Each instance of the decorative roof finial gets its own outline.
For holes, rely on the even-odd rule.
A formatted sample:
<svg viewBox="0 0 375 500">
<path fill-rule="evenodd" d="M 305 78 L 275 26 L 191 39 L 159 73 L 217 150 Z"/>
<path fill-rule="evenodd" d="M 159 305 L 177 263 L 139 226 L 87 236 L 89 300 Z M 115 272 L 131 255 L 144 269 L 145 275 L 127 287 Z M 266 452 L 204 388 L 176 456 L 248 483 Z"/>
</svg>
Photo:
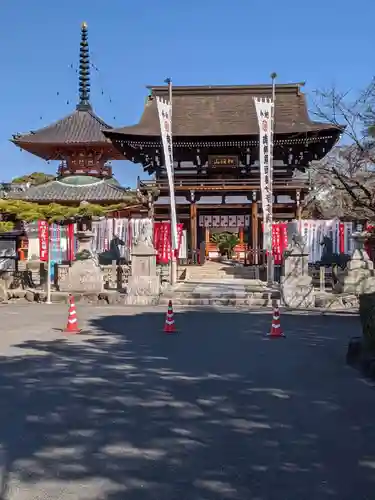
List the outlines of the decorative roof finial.
<svg viewBox="0 0 375 500">
<path fill-rule="evenodd" d="M 81 25 L 81 35 L 80 50 L 79 73 L 79 103 L 77 107 L 78 110 L 88 110 L 92 109 L 90 102 L 90 64 L 89 55 L 88 36 L 87 23 L 83 22 Z"/>
</svg>

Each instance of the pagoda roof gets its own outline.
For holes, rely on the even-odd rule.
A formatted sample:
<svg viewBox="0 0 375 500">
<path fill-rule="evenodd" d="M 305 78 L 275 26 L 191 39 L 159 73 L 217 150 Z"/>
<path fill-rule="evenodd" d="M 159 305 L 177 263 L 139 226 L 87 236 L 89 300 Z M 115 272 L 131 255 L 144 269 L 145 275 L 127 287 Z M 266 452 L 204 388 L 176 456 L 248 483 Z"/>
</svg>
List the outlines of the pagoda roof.
<svg viewBox="0 0 375 500">
<path fill-rule="evenodd" d="M 22 192 L 13 193 L 9 193 L 7 198 L 18 199 L 33 202 L 46 202 L 50 203 L 55 202 L 74 202 L 79 203 L 84 201 L 91 202 L 106 202 L 137 201 L 137 193 L 120 186 L 116 180 L 112 179 L 98 179 L 97 177 L 73 175 L 39 185 L 32 186 Z"/>
<path fill-rule="evenodd" d="M 13 135 L 11 142 L 23 149 L 46 160 L 64 159 L 64 153 L 68 147 L 77 146 L 92 147 L 96 149 L 103 150 L 113 159 L 123 159 L 103 133 L 103 130 L 110 130 L 112 127 L 99 118 L 93 110 L 90 100 L 90 69 L 87 24 L 82 22 L 81 33 L 78 88 L 79 92 L 79 101 L 74 112 L 46 127 L 23 134 Z"/>
<path fill-rule="evenodd" d="M 272 97 L 272 84 L 264 85 L 208 86 L 173 86 L 173 109 L 172 132 L 174 137 L 201 137 L 259 135 L 259 130 L 257 116 L 253 97 Z M 306 96 L 301 90 L 303 83 L 293 83 L 289 84 L 275 84 L 275 134 L 288 134 L 326 131 L 335 131 L 339 133 L 343 128 L 327 123 L 312 121 L 309 116 L 307 107 Z M 138 124 L 104 131 L 106 136 L 112 138 L 123 136 L 152 137 L 160 136 L 160 128 L 155 97 L 159 96 L 168 99 L 168 86 L 149 86 L 150 95 L 145 105 L 144 111 Z"/>
<path fill-rule="evenodd" d="M 78 106 L 74 112 L 50 125 L 35 131 L 32 131 L 26 134 L 14 136 L 11 140 L 16 145 L 30 152 L 39 156 L 45 157 L 42 146 L 47 146 L 52 145 L 56 147 L 61 147 L 67 145 L 83 145 L 88 146 L 92 145 L 110 147 L 110 142 L 103 133 L 103 130 L 110 130 L 112 127 L 107 124 L 93 112 L 92 108 L 82 109 Z"/>
</svg>

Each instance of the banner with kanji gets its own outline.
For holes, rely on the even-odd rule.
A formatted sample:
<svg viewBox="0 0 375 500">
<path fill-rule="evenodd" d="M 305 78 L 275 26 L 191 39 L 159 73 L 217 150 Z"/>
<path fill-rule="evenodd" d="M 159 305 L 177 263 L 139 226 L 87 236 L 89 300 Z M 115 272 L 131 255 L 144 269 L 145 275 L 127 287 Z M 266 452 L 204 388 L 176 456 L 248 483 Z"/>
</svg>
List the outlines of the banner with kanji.
<svg viewBox="0 0 375 500">
<path fill-rule="evenodd" d="M 263 242 L 264 248 L 270 251 L 272 246 L 272 239 L 273 207 L 273 188 L 272 183 L 273 179 L 272 164 L 273 130 L 273 103 L 271 99 L 267 98 L 254 98 L 254 101 L 258 120 L 259 130 L 259 151 L 260 173 L 261 198 L 263 214 L 264 234 Z"/>
<path fill-rule="evenodd" d="M 171 259 L 172 254 L 171 235 L 171 225 L 169 221 L 162 222 L 154 222 L 154 247 L 157 253 L 156 256 L 156 260 L 158 264 L 167 264 Z M 177 224 L 177 256 L 179 252 L 182 240 L 183 224 Z"/>
<path fill-rule="evenodd" d="M 164 157 L 164 161 L 168 180 L 170 196 L 171 219 L 172 223 L 171 230 L 172 228 L 172 245 L 174 250 L 178 248 L 177 223 L 175 196 L 174 183 L 173 160 L 172 129 L 172 104 L 157 96 L 156 99 L 159 119 Z"/>
<path fill-rule="evenodd" d="M 48 254 L 49 236 L 48 231 L 49 233 L 49 227 L 47 222 L 45 221 L 39 220 L 38 223 L 38 227 L 39 247 L 40 261 L 45 262 L 47 262 L 48 258 Z"/>
</svg>

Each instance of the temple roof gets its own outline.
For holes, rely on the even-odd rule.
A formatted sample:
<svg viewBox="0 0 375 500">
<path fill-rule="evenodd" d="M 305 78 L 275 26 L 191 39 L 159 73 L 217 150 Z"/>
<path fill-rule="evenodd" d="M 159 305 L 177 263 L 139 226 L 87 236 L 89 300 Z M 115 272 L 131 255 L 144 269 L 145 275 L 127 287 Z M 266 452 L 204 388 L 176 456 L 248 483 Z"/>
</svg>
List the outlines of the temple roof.
<svg viewBox="0 0 375 500">
<path fill-rule="evenodd" d="M 40 185 L 32 186 L 22 192 L 8 194 L 8 198 L 17 199 L 34 202 L 76 202 L 78 203 L 83 201 L 92 202 L 106 202 L 137 201 L 137 194 L 134 192 L 122 187 L 113 179 L 99 179 L 95 177 L 74 175 Z"/>
<path fill-rule="evenodd" d="M 96 115 L 92 108 L 90 101 L 90 68 L 87 27 L 86 23 L 83 23 L 81 29 L 80 57 L 79 68 L 79 101 L 75 111 L 63 118 L 50 125 L 40 129 L 23 134 L 14 135 L 11 140 L 17 146 L 29 152 L 46 160 L 63 159 L 64 147 L 75 145 L 80 145 L 104 149 L 113 153 L 112 157 L 117 158 L 118 154 L 101 130 L 108 130 L 112 128 Z"/>
<path fill-rule="evenodd" d="M 93 112 L 91 108 L 85 109 L 80 109 L 77 105 L 77 109 L 74 112 L 50 125 L 41 129 L 22 135 L 14 136 L 12 142 L 21 147 L 30 150 L 33 146 L 54 144 L 55 145 L 82 144 L 87 145 L 94 144 L 98 145 L 102 143 L 108 146 L 109 142 L 101 130 L 110 130 L 112 128 L 102 120 Z M 31 145 L 28 147 L 24 146 Z"/>
<path fill-rule="evenodd" d="M 253 97 L 272 97 L 272 85 L 244 85 L 240 86 L 173 86 L 173 117 L 172 124 L 174 137 L 229 136 L 258 135 L 259 131 L 257 117 Z M 275 134 L 287 134 L 313 132 L 328 130 L 340 132 L 341 128 L 328 123 L 316 122 L 310 119 L 308 112 L 305 94 L 301 92 L 302 83 L 277 84 L 275 88 Z M 108 137 L 113 138 L 121 136 L 160 136 L 160 129 L 155 96 L 161 96 L 168 100 L 168 86 L 150 87 L 150 95 L 147 101 L 139 123 L 135 125 L 107 130 L 103 133 Z"/>
</svg>

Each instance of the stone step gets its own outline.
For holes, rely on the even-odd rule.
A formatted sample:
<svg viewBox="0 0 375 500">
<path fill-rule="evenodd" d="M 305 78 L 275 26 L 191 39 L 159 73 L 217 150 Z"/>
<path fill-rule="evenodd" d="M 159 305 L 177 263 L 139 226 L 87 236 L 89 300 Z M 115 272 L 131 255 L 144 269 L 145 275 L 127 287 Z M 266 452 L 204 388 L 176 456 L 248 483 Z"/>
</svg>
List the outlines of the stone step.
<svg viewBox="0 0 375 500">
<path fill-rule="evenodd" d="M 159 305 L 167 305 L 170 299 L 174 305 L 184 305 L 197 306 L 201 305 L 224 306 L 245 306 L 257 308 L 263 307 L 271 309 L 274 304 L 273 300 L 269 297 L 265 298 L 243 297 L 202 297 L 182 296 L 166 297 L 165 295 L 160 297 Z"/>
<path fill-rule="evenodd" d="M 229 283 L 221 282 L 222 288 L 218 287 L 218 280 L 214 283 L 206 283 L 202 282 L 198 283 L 188 282 L 183 283 L 175 289 L 166 291 L 160 298 L 159 304 L 166 305 L 170 299 L 175 305 L 210 305 L 233 306 L 264 307 L 272 307 L 275 301 L 280 299 L 280 294 L 279 290 L 266 290 L 257 282 L 247 282 L 249 283 L 230 281 Z"/>
<path fill-rule="evenodd" d="M 194 273 L 194 274 L 187 273 L 186 279 L 190 280 L 195 279 L 200 281 L 209 278 L 230 278 L 237 277 L 245 279 L 248 278 L 250 279 L 255 277 L 256 273 L 250 270 L 246 271 L 237 272 L 239 271 L 229 272 L 218 271 L 214 272 L 203 272 L 198 274 Z"/>
</svg>

